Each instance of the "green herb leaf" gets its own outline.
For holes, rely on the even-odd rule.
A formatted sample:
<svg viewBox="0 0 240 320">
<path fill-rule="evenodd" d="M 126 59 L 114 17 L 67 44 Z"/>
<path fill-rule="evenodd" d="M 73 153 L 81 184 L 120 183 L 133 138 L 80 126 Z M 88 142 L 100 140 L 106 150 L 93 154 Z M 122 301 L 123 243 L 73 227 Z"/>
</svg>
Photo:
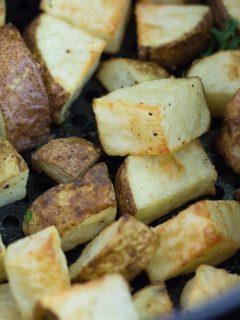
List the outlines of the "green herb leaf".
<svg viewBox="0 0 240 320">
<path fill-rule="evenodd" d="M 24 219 L 28 222 L 30 222 L 32 219 L 33 215 L 32 211 L 29 210 L 25 212 Z"/>
</svg>

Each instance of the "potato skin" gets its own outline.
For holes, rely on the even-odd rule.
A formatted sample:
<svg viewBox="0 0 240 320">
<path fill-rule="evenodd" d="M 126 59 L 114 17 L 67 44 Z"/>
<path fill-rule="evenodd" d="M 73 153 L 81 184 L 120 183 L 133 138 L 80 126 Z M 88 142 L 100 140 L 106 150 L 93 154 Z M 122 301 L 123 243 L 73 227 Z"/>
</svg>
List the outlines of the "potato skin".
<svg viewBox="0 0 240 320">
<path fill-rule="evenodd" d="M 208 0 L 209 5 L 210 5 L 213 17 L 214 20 L 218 27 L 223 28 L 226 22 L 227 21 L 232 18 L 229 14 L 222 0 Z M 240 32 L 240 27 L 239 30 Z"/>
<path fill-rule="evenodd" d="M 37 144 L 46 142 L 49 138 L 50 127 L 50 117 L 48 99 L 43 83 L 38 65 L 33 59 L 29 51 L 25 45 L 19 33 L 13 25 L 8 25 L 1 28 L 0 33 L 0 40 L 1 44 L 0 49 L 0 102 L 0 111 L 2 112 L 5 125 L 6 137 L 14 146 L 18 151 L 22 152 L 32 148 Z"/>
<path fill-rule="evenodd" d="M 156 47 L 138 46 L 138 55 L 140 60 L 150 60 L 160 65 L 168 70 L 181 68 L 182 67 L 193 60 L 206 46 L 209 40 L 210 36 L 210 31 L 212 24 L 212 16 L 210 10 L 205 16 L 199 25 L 190 33 L 184 36 L 176 41 L 170 42 L 169 44 L 163 45 Z"/>
</svg>

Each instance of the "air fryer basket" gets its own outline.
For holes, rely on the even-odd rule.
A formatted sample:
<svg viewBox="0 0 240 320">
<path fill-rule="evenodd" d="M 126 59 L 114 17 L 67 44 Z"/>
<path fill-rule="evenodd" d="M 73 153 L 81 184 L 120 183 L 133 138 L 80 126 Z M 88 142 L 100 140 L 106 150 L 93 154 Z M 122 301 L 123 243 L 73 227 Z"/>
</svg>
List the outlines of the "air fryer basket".
<svg viewBox="0 0 240 320">
<path fill-rule="evenodd" d="M 94 77 L 84 88 L 81 95 L 74 103 L 71 109 L 71 113 L 67 121 L 59 127 L 54 125 L 52 128 L 52 137 L 59 137 L 78 136 L 89 140 L 95 143 L 99 143 L 98 140 L 95 121 L 91 106 L 92 99 L 107 93 Z M 28 190 L 26 198 L 13 204 L 0 208 L 0 230 L 4 243 L 8 244 L 24 236 L 21 227 L 24 213 L 33 201 L 42 193 L 54 185 L 54 183 L 44 175 L 31 170 L 27 188 Z M 224 163 L 220 157 L 214 151 L 214 140 L 217 131 L 221 126 L 221 120 L 213 120 L 210 132 L 203 137 L 202 141 L 209 156 L 216 167 L 219 175 L 217 183 L 217 194 L 211 199 L 234 199 L 234 189 L 240 188 L 240 182 L 239 177 L 229 168 Z M 240 319 L 240 311 L 238 316 L 237 307 L 240 310 L 240 290 L 230 293 L 225 297 L 211 305 L 207 306 L 192 314 L 177 314 L 176 317 L 180 319 L 214 319 L 221 316 L 222 319 Z M 39 0 L 6 0 L 7 4 L 7 21 L 11 22 L 15 25 L 22 31 L 37 14 L 38 10 Z M 131 19 L 123 46 L 118 56 L 136 58 L 136 33 L 134 25 L 134 19 Z M 177 309 L 180 294 L 185 283 L 193 275 L 175 278 L 167 282 L 168 289 L 175 306 Z M 240 252 L 226 262 L 220 265 L 231 272 L 240 274 Z M 116 157 L 108 157 L 104 156 L 102 160 L 106 162 L 110 172 L 111 178 L 114 179 L 115 174 L 122 161 L 122 158 Z M 133 281 L 132 286 L 134 292 L 149 283 L 146 275 L 143 273 Z M 73 262 L 79 255 L 83 247 L 81 246 L 66 254 L 69 262 Z M 155 222 L 153 226 L 158 224 L 168 219 L 179 211 L 179 207 L 176 211 L 171 213 Z M 23 155 L 31 169 L 31 154 L 33 150 Z M 226 316 L 226 312 L 233 312 L 230 314 Z M 186 204 L 183 208 L 187 207 L 190 204 Z M 103 60 L 109 57 L 103 56 Z"/>
</svg>

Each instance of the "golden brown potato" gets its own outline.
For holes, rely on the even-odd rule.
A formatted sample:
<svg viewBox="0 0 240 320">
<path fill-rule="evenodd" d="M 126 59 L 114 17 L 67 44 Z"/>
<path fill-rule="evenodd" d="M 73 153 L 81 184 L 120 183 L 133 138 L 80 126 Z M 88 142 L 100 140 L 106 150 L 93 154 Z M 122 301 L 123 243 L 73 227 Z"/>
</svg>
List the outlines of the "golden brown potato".
<svg viewBox="0 0 240 320">
<path fill-rule="evenodd" d="M 133 305 L 128 285 L 124 279 L 118 274 L 110 274 L 87 283 L 75 285 L 69 289 L 52 295 L 48 295 L 42 298 L 36 308 L 34 320 L 44 320 L 48 319 L 63 320 L 113 320 L 138 320 L 138 317 Z"/>
<path fill-rule="evenodd" d="M 51 225 L 55 225 L 62 239 L 62 247 L 64 251 L 70 250 L 78 245 L 89 241 L 95 237 L 101 230 L 114 221 L 116 214 L 116 206 L 115 193 L 111 181 L 109 177 L 107 168 L 104 163 L 99 163 L 90 169 L 81 180 L 77 180 L 71 183 L 59 185 L 50 189 L 34 201 L 25 216 L 23 223 L 23 229 L 26 235 L 30 235 Z"/>
<path fill-rule="evenodd" d="M 6 270 L 11 290 L 14 297 L 17 303 L 22 316 L 26 320 L 33 320 L 33 312 L 35 305 L 41 298 L 47 294 L 53 294 L 69 287 L 70 283 L 66 259 L 61 249 L 61 243 L 60 238 L 55 227 L 53 226 L 31 236 L 19 240 L 8 246 L 5 261 Z"/>
<path fill-rule="evenodd" d="M 239 231 L 240 225 L 240 203 L 231 200 L 221 201 L 206 201 L 199 202 L 190 206 L 173 218 L 153 229 L 157 234 L 161 241 L 158 249 L 155 255 L 151 260 L 146 269 L 151 281 L 164 281 L 171 278 L 194 271 L 200 264 L 206 263 L 211 265 L 215 265 L 227 259 L 237 252 L 240 246 L 240 235 Z"/>
<path fill-rule="evenodd" d="M 208 302 L 227 292 L 231 289 L 236 286 L 240 286 L 240 276 L 235 274 L 231 274 L 225 270 L 221 269 L 218 269 L 208 265 L 202 265 L 197 268 L 195 277 L 188 281 L 183 290 L 180 299 L 180 303 L 182 308 L 189 310 L 194 308 L 199 307 L 203 304 Z"/>
<path fill-rule="evenodd" d="M 6 254 L 6 249 L 2 241 L 1 234 L 0 237 L 0 283 L 5 281 L 6 279 L 6 274 L 5 267 L 4 263 Z M 0 308 L 1 310 L 1 306 Z"/>
<path fill-rule="evenodd" d="M 219 136 L 217 140 L 217 148 L 227 163 L 236 173 L 240 174 L 240 89 L 236 94 L 227 106 L 225 112 L 224 125 Z"/>
<path fill-rule="evenodd" d="M 10 289 L 9 284 L 1 284 L 0 287 L 0 319 L 3 320 L 20 320 L 24 319 L 22 318 L 20 313 L 16 302 L 14 298 Z"/>
<path fill-rule="evenodd" d="M 51 114 L 54 122 L 61 123 L 65 120 L 69 112 L 69 109 L 74 100 L 78 97 L 84 85 L 92 75 L 97 67 L 100 56 L 105 46 L 105 42 L 81 30 L 58 18 L 45 14 L 40 14 L 30 25 L 25 31 L 24 38 L 33 55 L 34 59 L 40 64 L 43 78 L 49 98 Z"/>
<path fill-rule="evenodd" d="M 29 172 L 28 166 L 24 160 L 21 156 L 13 147 L 8 141 L 1 137 L 0 138 L 0 207 L 24 198 L 26 195 L 26 186 L 28 178 Z"/>
<path fill-rule="evenodd" d="M 125 215 L 102 231 L 92 242 L 87 245 L 80 256 L 75 263 L 70 266 L 70 276 L 74 282 L 78 282 L 91 280 L 108 273 L 120 273 L 128 280 L 132 280 L 137 274 L 143 270 L 156 251 L 158 245 L 158 241 L 155 234 L 145 225 L 129 215 Z"/>
<path fill-rule="evenodd" d="M 141 59 L 148 60 L 158 63 L 163 67 L 167 69 L 172 69 L 179 68 L 190 62 L 199 55 L 206 46 L 208 42 L 210 34 L 210 30 L 212 25 L 212 18 L 210 9 L 206 6 L 198 5 L 174 5 L 146 3 L 138 3 L 136 7 L 137 30 L 138 44 L 138 54 Z"/>
<path fill-rule="evenodd" d="M 32 161 L 34 168 L 41 172 L 42 171 L 48 175 L 51 178 L 59 183 L 66 183 L 82 177 L 91 166 L 95 164 L 98 160 L 100 155 L 100 149 L 96 147 L 90 142 L 84 139 L 76 137 L 66 138 L 56 139 L 51 141 L 47 144 L 43 146 L 37 151 L 32 155 Z"/>
<path fill-rule="evenodd" d="M 23 40 L 15 27 L 10 24 L 0 28 L 0 102 L 0 136 L 3 136 L 9 140 L 17 150 L 21 152 L 30 149 L 39 143 L 43 143 L 47 141 L 49 137 L 50 116 L 48 98 L 43 83 L 38 64 L 33 59 Z"/>
<path fill-rule="evenodd" d="M 139 317 L 139 320 L 146 320 L 158 318 L 168 315 L 173 312 L 173 306 L 164 283 L 161 282 L 156 284 L 147 286 L 136 293 L 133 297 L 134 305 Z"/>
<path fill-rule="evenodd" d="M 237 20 L 240 24 L 240 1 L 238 0 L 208 0 L 209 4 L 210 4 L 214 20 L 219 27 L 224 27 L 225 22 L 229 20 L 229 19 L 233 19 Z"/>
<path fill-rule="evenodd" d="M 5 24 L 6 16 L 6 5 L 5 0 L 0 0 L 0 26 L 3 26 Z"/>
</svg>

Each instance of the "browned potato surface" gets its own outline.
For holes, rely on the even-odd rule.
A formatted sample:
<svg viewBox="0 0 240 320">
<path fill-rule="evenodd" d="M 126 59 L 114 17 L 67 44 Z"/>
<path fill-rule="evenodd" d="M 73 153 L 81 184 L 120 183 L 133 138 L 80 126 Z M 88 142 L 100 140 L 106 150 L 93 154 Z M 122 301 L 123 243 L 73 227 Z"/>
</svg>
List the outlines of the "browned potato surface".
<svg viewBox="0 0 240 320">
<path fill-rule="evenodd" d="M 99 159 L 100 153 L 100 149 L 96 147 L 90 142 L 84 139 L 76 137 L 66 138 L 56 139 L 51 141 L 47 144 L 41 147 L 38 151 L 33 154 L 32 159 L 33 164 L 36 169 L 41 172 L 42 171 L 48 175 L 51 178 L 59 183 L 63 183 L 70 182 L 75 179 L 79 178 L 84 175 L 89 168 Z"/>
<path fill-rule="evenodd" d="M 238 0 L 208 0 L 209 4 L 210 4 L 213 16 L 214 19 L 217 25 L 222 28 L 229 19 L 234 19 L 240 22 L 240 1 Z"/>
</svg>

